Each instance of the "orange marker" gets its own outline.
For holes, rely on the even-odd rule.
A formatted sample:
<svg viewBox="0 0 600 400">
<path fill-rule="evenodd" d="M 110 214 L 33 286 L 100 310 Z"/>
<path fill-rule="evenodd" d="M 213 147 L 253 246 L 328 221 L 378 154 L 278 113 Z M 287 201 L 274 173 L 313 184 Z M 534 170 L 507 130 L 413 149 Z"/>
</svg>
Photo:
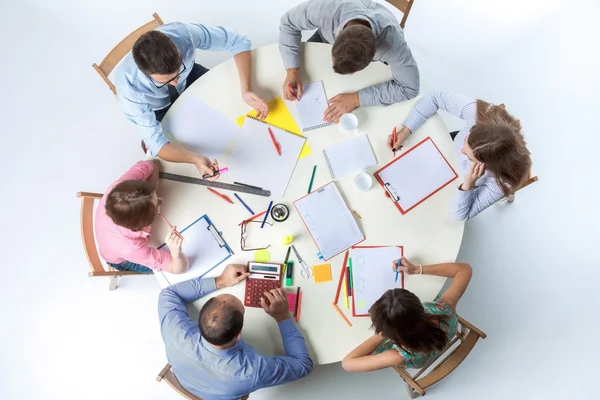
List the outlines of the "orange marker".
<svg viewBox="0 0 600 400">
<path fill-rule="evenodd" d="M 167 223 L 170 228 L 173 228 L 173 226 L 166 218 L 165 216 L 160 213 L 159 212 L 159 216 Z M 183 238 L 181 234 L 176 230 L 175 229 L 174 233 L 183 240 Z"/>
</svg>

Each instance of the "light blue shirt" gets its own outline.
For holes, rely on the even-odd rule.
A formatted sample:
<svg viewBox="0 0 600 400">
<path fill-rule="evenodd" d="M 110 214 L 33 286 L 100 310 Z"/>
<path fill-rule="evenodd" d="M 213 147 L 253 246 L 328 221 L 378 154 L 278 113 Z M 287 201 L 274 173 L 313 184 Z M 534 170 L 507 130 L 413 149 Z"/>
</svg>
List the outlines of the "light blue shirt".
<svg viewBox="0 0 600 400">
<path fill-rule="evenodd" d="M 171 365 L 178 380 L 184 388 L 205 400 L 234 400 L 262 388 L 287 383 L 305 377 L 312 371 L 313 365 L 303 338 L 292 319 L 288 319 L 279 323 L 279 327 L 286 355 L 267 357 L 259 354 L 243 340 L 238 340 L 234 346 L 224 350 L 216 349 L 202 338 L 197 321 L 192 320 L 187 314 L 185 304 L 196 300 L 216 290 L 214 278 L 196 278 L 163 289 L 160 294 L 158 308 L 162 335 L 166 350 L 168 361 Z"/>
<path fill-rule="evenodd" d="M 124 58 L 115 73 L 115 84 L 117 91 L 117 97 L 120 107 L 128 119 L 140 128 L 143 139 L 152 156 L 156 156 L 164 144 L 169 142 L 164 133 L 161 124 L 156 118 L 154 111 L 163 109 L 170 105 L 170 101 L 167 86 L 158 89 L 151 81 L 137 66 L 131 52 Z M 172 39 L 182 56 L 182 61 L 186 68 L 180 77 L 176 90 L 181 93 L 185 90 L 186 80 L 195 62 L 195 49 L 217 51 L 225 50 L 234 55 L 251 49 L 251 42 L 247 37 L 220 26 L 210 27 L 199 24 L 188 24 L 176 22 L 160 26 L 156 30 L 164 33 Z"/>
</svg>

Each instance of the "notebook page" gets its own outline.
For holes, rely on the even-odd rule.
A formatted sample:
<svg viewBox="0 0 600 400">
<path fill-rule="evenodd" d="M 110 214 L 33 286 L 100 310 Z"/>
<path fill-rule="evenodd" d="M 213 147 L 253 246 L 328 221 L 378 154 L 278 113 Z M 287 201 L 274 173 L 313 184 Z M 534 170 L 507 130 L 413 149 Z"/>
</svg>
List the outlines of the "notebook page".
<svg viewBox="0 0 600 400">
<path fill-rule="evenodd" d="M 349 174 L 357 173 L 378 163 L 371 148 L 369 140 L 366 133 L 355 138 L 352 138 L 345 141 L 329 147 L 323 150 L 329 169 L 333 179 L 342 177 Z"/>
<path fill-rule="evenodd" d="M 356 315 L 361 315 L 368 314 L 369 309 L 387 290 L 402 287 L 401 277 L 395 283 L 395 272 L 391 269 L 393 260 L 398 260 L 402 255 L 402 250 L 398 247 L 378 247 L 376 248 L 354 248 L 349 252 L 352 259 L 352 268 L 353 298 Z"/>
<path fill-rule="evenodd" d="M 331 125 L 331 123 L 326 123 L 323 119 L 324 113 L 328 106 L 324 86 L 322 81 L 310 83 L 302 86 L 303 90 L 300 101 L 296 102 L 296 106 L 303 132 Z"/>
<path fill-rule="evenodd" d="M 273 198 L 282 198 L 288 185 L 305 142 L 306 138 L 289 132 L 247 116 L 240 134 L 234 143 L 227 166 L 229 170 L 225 178 L 231 181 L 236 181 L 270 190 Z M 281 156 L 279 156 L 268 132 L 269 126 L 281 148 Z"/>
<path fill-rule="evenodd" d="M 188 257 L 190 269 L 185 273 L 181 274 L 174 274 L 167 272 L 162 272 L 170 285 L 202 276 L 216 266 L 220 264 L 230 257 L 230 251 L 225 247 L 221 247 L 208 228 L 208 222 L 205 218 L 201 218 L 180 232 L 183 237 L 182 251 Z"/>
<path fill-rule="evenodd" d="M 363 240 L 364 237 L 354 217 L 344 201 L 336 185 L 331 183 L 296 201 L 295 204 L 308 229 L 325 260 L 330 258 Z"/>
<path fill-rule="evenodd" d="M 211 159 L 217 159 L 227 152 L 233 140 L 240 130 L 236 123 L 215 110 L 207 104 L 193 96 L 187 96 L 182 104 L 176 109 L 174 114 L 165 119 L 164 125 L 167 130 L 175 141 L 188 147 L 197 153 L 202 154 Z"/>
<path fill-rule="evenodd" d="M 408 210 L 443 186 L 456 178 L 457 176 L 453 169 L 450 167 L 431 139 L 427 140 L 410 150 L 387 168 L 378 173 L 384 183 L 389 183 L 395 192 L 400 198 L 398 204 L 404 210 Z"/>
</svg>

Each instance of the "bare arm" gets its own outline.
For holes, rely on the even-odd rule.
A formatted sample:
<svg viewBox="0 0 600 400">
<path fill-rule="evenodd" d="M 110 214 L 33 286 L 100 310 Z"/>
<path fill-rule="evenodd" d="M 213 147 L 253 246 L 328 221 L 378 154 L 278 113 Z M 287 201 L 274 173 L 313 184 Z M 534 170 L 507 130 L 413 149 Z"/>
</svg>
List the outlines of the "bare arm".
<svg viewBox="0 0 600 400">
<path fill-rule="evenodd" d="M 403 363 L 403 359 L 397 351 L 390 350 L 377 354 L 372 354 L 383 341 L 385 339 L 379 335 L 374 335 L 365 341 L 345 356 L 342 362 L 342 367 L 349 372 L 361 372 L 378 370 Z"/>
<path fill-rule="evenodd" d="M 267 116 L 269 111 L 267 103 L 253 92 L 251 88 L 252 62 L 252 55 L 251 51 L 245 51 L 235 55 L 234 58 L 238 72 L 242 98 L 246 103 L 258 112 L 257 116 L 261 121 Z"/>
</svg>

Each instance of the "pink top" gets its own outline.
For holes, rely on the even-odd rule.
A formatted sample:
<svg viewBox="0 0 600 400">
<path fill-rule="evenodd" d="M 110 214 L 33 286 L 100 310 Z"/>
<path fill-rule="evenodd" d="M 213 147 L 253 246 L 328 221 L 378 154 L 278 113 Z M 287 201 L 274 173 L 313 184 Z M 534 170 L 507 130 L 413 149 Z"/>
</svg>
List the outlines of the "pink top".
<svg viewBox="0 0 600 400">
<path fill-rule="evenodd" d="M 118 183 L 128 180 L 142 180 L 149 181 L 154 171 L 154 164 L 149 161 L 140 161 L 131 167 L 128 171 L 109 187 L 102 198 L 96 212 L 95 227 L 95 232 L 100 254 L 103 259 L 109 263 L 118 264 L 127 261 L 145 266 L 156 271 L 162 271 L 167 269 L 172 259 L 170 252 L 166 247 L 159 249 L 149 247 L 149 241 L 151 226 L 147 226 L 140 231 L 133 231 L 115 224 L 107 214 L 105 208 L 106 196 Z"/>
</svg>

